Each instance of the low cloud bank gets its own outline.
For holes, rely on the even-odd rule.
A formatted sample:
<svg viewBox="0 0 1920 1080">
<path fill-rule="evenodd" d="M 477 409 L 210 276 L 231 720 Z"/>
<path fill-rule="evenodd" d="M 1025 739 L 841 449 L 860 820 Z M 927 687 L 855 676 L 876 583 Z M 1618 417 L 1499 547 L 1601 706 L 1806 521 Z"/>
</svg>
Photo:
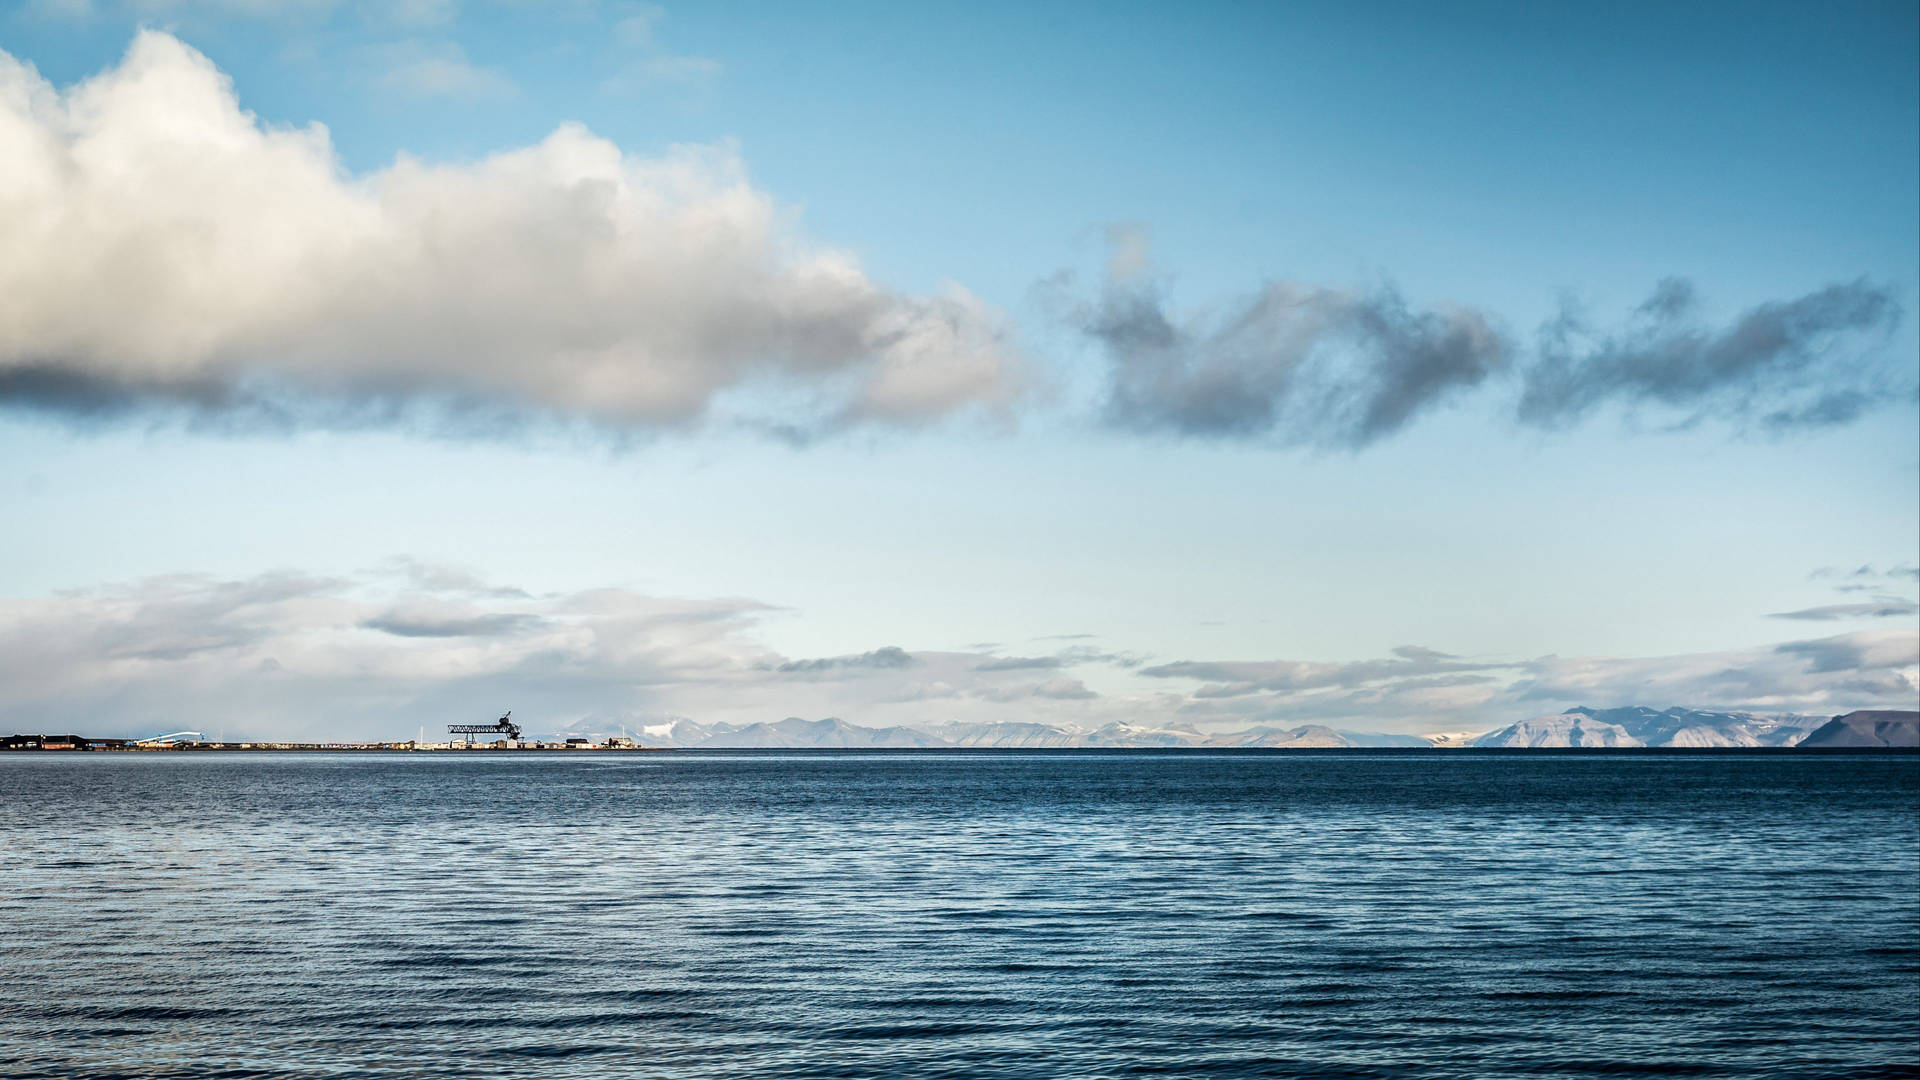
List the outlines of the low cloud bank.
<svg viewBox="0 0 1920 1080">
<path fill-rule="evenodd" d="M 1858 632 L 1750 649 L 1656 657 L 1547 657 L 1472 662 L 1439 654 L 1410 657 L 1404 648 L 1394 658 L 1334 664 L 1279 660 L 1256 662 L 1183 662 L 1142 669 L 1145 676 L 1194 682 L 1175 710 L 1195 722 L 1319 723 L 1365 730 L 1480 730 L 1523 717 L 1583 704 L 1601 707 L 1672 703 L 1764 713 L 1835 713 L 1863 707 L 1911 709 L 1920 704 L 1920 634 L 1909 628 Z"/>
<path fill-rule="evenodd" d="M 1835 713 L 1863 707 L 1914 708 L 1920 679 L 1920 636 L 1912 628 L 1856 632 L 1728 652 L 1641 658 L 1466 658 L 1415 645 L 1358 661 L 1180 660 L 1143 666 L 1135 654 L 1072 645 L 1041 655 L 925 650 L 895 644 L 835 657 L 784 657 L 761 641 L 758 621 L 772 609 L 756 600 L 656 598 L 617 587 L 538 596 L 458 568 L 400 560 L 366 572 L 335 577 L 286 572 L 235 580 L 180 575 L 29 599 L 0 599 L 0 684 L 14 728 L 114 736 L 194 727 L 237 737 L 394 738 L 511 708 L 544 731 L 582 723 L 636 729 L 684 717 L 711 724 L 834 716 L 871 727 L 1014 721 L 1088 731 L 1112 723 L 1209 731 L 1315 724 L 1365 731 L 1479 730 L 1572 705 L 1686 704 L 1763 712 Z"/>
<path fill-rule="evenodd" d="M 1774 613 L 1773 618 L 1810 621 L 1834 621 L 1854 618 L 1911 617 L 1920 613 L 1920 604 L 1903 599 L 1890 599 L 1874 602 L 1824 605 L 1788 612 Z"/>
<path fill-rule="evenodd" d="M 441 424 L 483 426 L 531 415 L 639 431 L 688 427 L 735 409 L 739 419 L 802 434 L 849 425 L 918 423 L 972 407 L 1001 408 L 1017 394 L 1021 379 L 996 316 L 958 286 L 934 296 L 898 295 L 871 281 L 849 255 L 804 244 L 771 198 L 751 185 L 731 146 L 680 148 L 659 159 L 636 158 L 574 124 L 537 144 L 465 165 L 430 165 L 406 158 L 365 177 L 342 173 L 325 128 L 274 129 L 241 110 L 229 81 L 207 58 L 169 35 L 151 30 L 139 34 L 119 66 L 60 92 L 15 58 L 0 52 L 0 236 L 0 403 L 85 418 L 173 411 L 206 423 L 343 426 L 392 424 L 432 414 Z M 747 401 L 778 402 L 762 416 Z"/>
</svg>

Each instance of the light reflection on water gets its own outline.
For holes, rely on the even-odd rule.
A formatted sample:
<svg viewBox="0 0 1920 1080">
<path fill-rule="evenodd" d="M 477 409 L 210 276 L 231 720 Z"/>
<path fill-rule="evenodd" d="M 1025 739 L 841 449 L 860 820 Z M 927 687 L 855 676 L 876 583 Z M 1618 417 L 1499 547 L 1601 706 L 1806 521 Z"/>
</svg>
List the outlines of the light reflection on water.
<svg viewBox="0 0 1920 1080">
<path fill-rule="evenodd" d="M 1920 990 L 1920 761 L 1912 756 L 1329 754 L 1261 755 L 226 755 L 9 755 L 0 760 L 6 936 L 0 943 L 0 1076 L 1296 1076 L 1920 1076 L 1915 1007 Z"/>
</svg>

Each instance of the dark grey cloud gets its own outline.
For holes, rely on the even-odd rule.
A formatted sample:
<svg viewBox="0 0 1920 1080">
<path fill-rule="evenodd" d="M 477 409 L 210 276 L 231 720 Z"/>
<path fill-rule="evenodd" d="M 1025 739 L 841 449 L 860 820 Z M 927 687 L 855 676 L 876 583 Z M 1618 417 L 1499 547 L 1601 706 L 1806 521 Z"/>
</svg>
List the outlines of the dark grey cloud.
<svg viewBox="0 0 1920 1080">
<path fill-rule="evenodd" d="M 1829 621 L 1850 618 L 1898 617 L 1912 616 L 1920 612 L 1920 605 L 1908 600 L 1890 599 L 1878 602 L 1826 605 L 1788 612 L 1772 613 L 1771 618 L 1817 621 Z"/>
<path fill-rule="evenodd" d="M 779 664 L 775 670 L 784 673 L 816 673 L 848 669 L 899 669 L 913 666 L 917 660 L 909 653 L 898 646 L 886 646 L 863 654 L 847 656 L 793 660 Z"/>
<path fill-rule="evenodd" d="M 1060 656 L 1020 657 L 995 657 L 974 665 L 973 671 L 986 672 L 1059 668 L 1064 662 Z"/>
<path fill-rule="evenodd" d="M 1458 655 L 1422 646 L 1404 645 L 1391 650 L 1393 655 L 1408 661 L 1431 663 L 1439 663 L 1461 659 Z"/>
<path fill-rule="evenodd" d="M 1825 566 L 1816 569 L 1808 575 L 1809 580 L 1850 580 L 1877 579 L 1883 576 L 1882 572 L 1871 564 L 1863 564 L 1849 571 L 1841 567 Z M 1919 573 L 1912 568 L 1904 567 L 1896 567 L 1890 573 L 1912 577 Z"/>
<path fill-rule="evenodd" d="M 1864 564 L 1852 570 L 1828 566 L 1819 568 L 1809 574 L 1809 580 L 1833 582 L 1832 590 L 1844 594 L 1881 594 L 1874 597 L 1875 602 L 1898 602 L 1901 598 L 1896 595 L 1885 595 L 1911 588 L 1920 581 L 1920 568 L 1903 564 L 1882 569 L 1870 564 Z"/>
<path fill-rule="evenodd" d="M 362 621 L 359 626 L 402 637 L 420 638 L 491 637 L 509 636 L 538 629 L 545 625 L 545 620 L 536 615 L 523 613 L 492 613 L 454 616 L 433 616 L 389 611 Z"/>
<path fill-rule="evenodd" d="M 53 418 L 82 430 L 132 424 L 218 435 L 289 435 L 302 430 L 353 432 L 397 430 L 421 436 L 467 442 L 509 442 L 537 434 L 578 434 L 602 443 L 627 444 L 644 435 L 598 419 L 584 419 L 502 395 L 488 395 L 448 383 L 436 386 L 417 380 L 399 381 L 377 377 L 360 379 L 353 387 L 325 386 L 266 371 L 216 377 L 178 375 L 163 379 L 122 372 L 88 370 L 83 363 L 34 361 L 8 363 L 0 356 L 0 411 Z"/>
<path fill-rule="evenodd" d="M 54 362 L 28 360 L 0 366 L 0 407 L 58 414 L 79 421 L 107 421 L 152 408 L 156 402 L 196 411 L 212 411 L 232 402 L 231 394 L 224 388 L 212 383 L 189 383 L 140 385 L 125 379 L 104 378 Z"/>
<path fill-rule="evenodd" d="M 979 673 L 990 673 L 1033 670 L 1048 670 L 1087 664 L 1105 664 L 1125 668 L 1135 668 L 1144 663 L 1145 657 L 1139 654 L 1111 651 L 1087 645 L 1070 645 L 1046 656 L 989 656 L 974 664 L 970 670 Z M 1094 635 L 1058 635 L 1034 640 L 1075 640 L 1094 637 Z"/>
<path fill-rule="evenodd" d="M 1098 300 L 1067 308 L 1077 327 L 1101 345 L 1111 367 L 1111 387 L 1105 406 L 1105 421 L 1122 430 L 1210 438 L 1262 438 L 1288 444 L 1356 450 L 1394 432 L 1449 397 L 1476 386 L 1506 365 L 1511 350 L 1507 339 L 1484 314 L 1469 309 L 1415 310 L 1389 285 L 1364 293 L 1275 282 L 1211 315 L 1178 316 L 1170 312 L 1159 284 L 1143 274 L 1111 274 Z"/>
<path fill-rule="evenodd" d="M 1872 406 L 1910 391 L 1873 377 L 1861 357 L 1896 325 L 1902 312 L 1887 288 L 1863 280 L 1833 285 L 1795 299 L 1761 303 L 1720 328 L 1700 321 L 1695 287 L 1685 279 L 1671 278 L 1661 282 L 1624 327 L 1601 332 L 1570 307 L 1541 329 L 1537 359 L 1525 369 L 1516 415 L 1526 425 L 1550 427 L 1576 422 L 1601 407 L 1655 405 L 1679 411 L 1687 421 L 1713 417 L 1778 429 L 1835 425 L 1852 421 Z"/>
<path fill-rule="evenodd" d="M 1097 698 L 1098 694 L 1087 687 L 1079 680 L 1064 676 L 1045 681 L 1032 689 L 1033 696 L 1055 700 L 1091 700 Z"/>
<path fill-rule="evenodd" d="M 1889 288 L 1862 280 L 1830 286 L 1797 298 L 1760 304 L 1719 327 L 1704 321 L 1693 283 L 1669 277 L 1619 327 L 1598 328 L 1570 304 L 1539 329 L 1534 349 L 1518 348 L 1494 316 L 1471 307 L 1414 308 L 1389 284 L 1365 291 L 1275 282 L 1206 311 L 1176 312 L 1147 262 L 1143 240 L 1137 230 L 1114 229 L 1114 257 L 1097 298 L 1075 299 L 1069 277 L 1055 278 L 1048 294 L 1069 323 L 1099 346 L 1107 365 L 1106 424 L 1127 431 L 1357 450 L 1398 432 L 1426 412 L 1491 384 L 1518 381 L 1513 417 L 1529 427 L 1570 425 L 1605 407 L 1665 409 L 1680 427 L 1714 417 L 1746 428 L 1777 432 L 1850 423 L 1875 407 L 1916 396 L 1912 377 L 1888 371 L 1874 353 L 1902 316 Z"/>
<path fill-rule="evenodd" d="M 1775 651 L 1781 654 L 1802 658 L 1806 661 L 1807 670 L 1814 673 L 1850 672 L 1872 667 L 1869 644 L 1851 636 L 1785 643 L 1775 647 Z"/>
</svg>

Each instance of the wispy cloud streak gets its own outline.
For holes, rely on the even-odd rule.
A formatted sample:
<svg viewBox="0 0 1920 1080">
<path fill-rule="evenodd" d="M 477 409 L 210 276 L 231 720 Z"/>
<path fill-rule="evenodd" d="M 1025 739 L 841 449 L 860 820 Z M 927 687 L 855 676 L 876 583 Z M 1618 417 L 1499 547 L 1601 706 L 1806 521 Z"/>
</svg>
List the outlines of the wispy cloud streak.
<svg viewBox="0 0 1920 1080">
<path fill-rule="evenodd" d="M 1518 424 L 1548 429 L 1573 424 L 1602 409 L 1661 409 L 1681 427 L 1710 417 L 1773 432 L 1847 424 L 1877 406 L 1914 397 L 1914 383 L 1864 359 L 1883 343 L 1902 315 L 1888 288 L 1864 280 L 1830 286 L 1792 300 L 1763 303 L 1716 328 L 1701 319 L 1694 285 L 1679 278 L 1664 280 L 1622 326 L 1602 331 L 1569 305 L 1540 329 L 1534 349 L 1521 348 L 1493 314 L 1470 306 L 1413 307 L 1389 284 L 1361 291 L 1276 281 L 1207 309 L 1180 313 L 1169 304 L 1136 229 L 1113 232 L 1113 255 L 1098 295 L 1054 301 L 1070 323 L 1099 347 L 1109 370 L 1103 420 L 1118 429 L 1214 440 L 1238 440 L 1356 450 L 1396 434 L 1421 416 L 1478 390 L 1515 385 L 1510 417 Z"/>
<path fill-rule="evenodd" d="M 1546 428 L 1575 421 L 1607 404 L 1666 406 L 1688 419 L 1715 417 L 1779 428 L 1829 426 L 1849 422 L 1893 391 L 1858 369 L 1859 345 L 1882 340 L 1901 313 L 1887 288 L 1863 280 L 1833 285 L 1793 300 L 1762 303 L 1720 328 L 1707 326 L 1698 318 L 1695 286 L 1683 279 L 1665 279 L 1622 329 L 1601 332 L 1569 308 L 1541 330 L 1538 359 L 1526 369 L 1517 411 L 1522 422 Z"/>
</svg>

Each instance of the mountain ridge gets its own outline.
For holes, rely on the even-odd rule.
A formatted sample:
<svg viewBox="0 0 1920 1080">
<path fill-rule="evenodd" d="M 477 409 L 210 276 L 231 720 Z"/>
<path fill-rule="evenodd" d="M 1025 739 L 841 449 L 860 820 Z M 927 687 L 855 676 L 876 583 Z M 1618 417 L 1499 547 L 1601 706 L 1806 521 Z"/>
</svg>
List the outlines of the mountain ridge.
<svg viewBox="0 0 1920 1080">
<path fill-rule="evenodd" d="M 1854 712 L 1837 716 L 1809 734 L 1799 745 L 1812 749 L 1841 748 L 1920 748 L 1920 712 L 1877 710 L 1859 710 Z"/>
<path fill-rule="evenodd" d="M 1473 736 L 1429 736 L 1345 731 L 1314 723 L 1297 726 L 1259 725 L 1236 732 L 1204 733 L 1185 725 L 1154 726 L 1116 721 L 1094 728 L 1067 727 L 1028 721 L 958 721 L 870 728 L 832 716 L 812 721 L 792 716 L 778 721 L 701 723 L 688 718 L 642 727 L 641 738 L 650 745 L 687 749 L 984 749 L 1193 748 L 1343 749 L 1373 747 L 1574 748 L 1723 748 L 1796 746 L 1819 730 L 1833 729 L 1828 742 L 1808 745 L 1903 746 L 1916 712 L 1855 712 L 1836 717 L 1636 706 L 1603 709 L 1580 706 L 1559 713 L 1529 718 Z M 1848 717 L 1868 718 L 1833 728 Z"/>
<path fill-rule="evenodd" d="M 1716 748 L 1793 746 L 1828 718 L 1816 716 L 1758 714 L 1749 712 L 1726 712 L 1674 706 L 1660 711 L 1643 705 L 1603 709 L 1580 706 L 1558 713 L 1526 719 L 1466 741 L 1468 746 L 1482 748 L 1647 747 L 1672 748 Z"/>
</svg>

